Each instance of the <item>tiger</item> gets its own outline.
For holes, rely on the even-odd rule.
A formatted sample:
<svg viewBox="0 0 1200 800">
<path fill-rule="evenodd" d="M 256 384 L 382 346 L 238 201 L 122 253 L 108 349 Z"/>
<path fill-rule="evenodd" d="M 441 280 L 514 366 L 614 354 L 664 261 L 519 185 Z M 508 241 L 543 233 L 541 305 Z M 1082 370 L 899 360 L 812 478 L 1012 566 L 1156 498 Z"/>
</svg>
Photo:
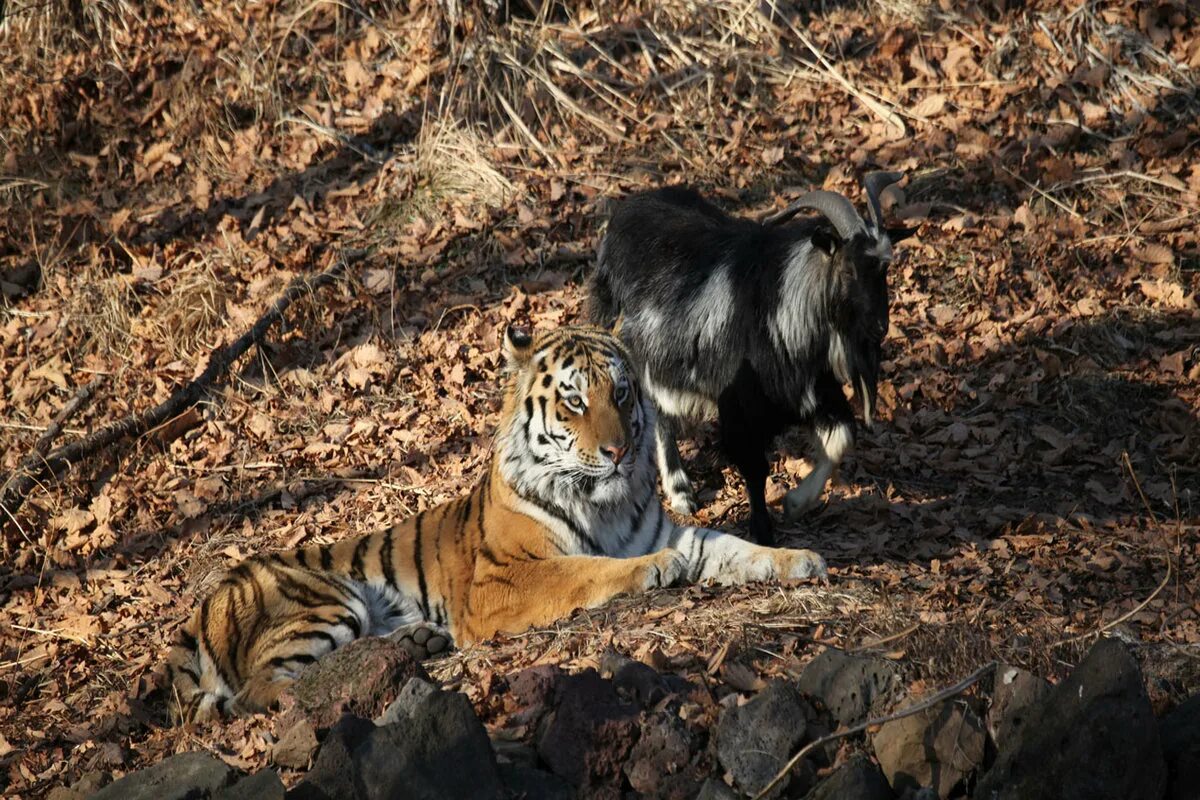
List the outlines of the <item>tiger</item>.
<svg viewBox="0 0 1200 800">
<path fill-rule="evenodd" d="M 457 647 L 555 622 L 578 608 L 595 607 L 620 594 L 709 580 L 724 584 L 826 576 L 825 560 L 811 550 L 761 547 L 728 533 L 676 524 L 657 495 L 653 403 L 639 386 L 629 354 L 618 338 L 600 328 L 566 327 L 536 332 L 510 325 L 502 335 L 504 388 L 500 419 L 486 469 L 472 491 L 375 533 L 248 558 L 230 569 L 184 624 L 166 662 L 175 721 L 190 722 L 268 711 L 308 664 L 363 636 L 400 635 L 422 625 L 443 632 Z"/>
</svg>

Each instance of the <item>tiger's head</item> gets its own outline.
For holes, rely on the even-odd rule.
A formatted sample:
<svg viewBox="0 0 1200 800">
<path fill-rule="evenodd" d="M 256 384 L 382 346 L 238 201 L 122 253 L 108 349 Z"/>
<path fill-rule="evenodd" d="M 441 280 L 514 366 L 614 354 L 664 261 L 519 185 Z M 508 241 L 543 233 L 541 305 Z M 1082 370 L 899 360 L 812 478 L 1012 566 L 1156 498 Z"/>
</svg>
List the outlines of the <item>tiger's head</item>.
<svg viewBox="0 0 1200 800">
<path fill-rule="evenodd" d="M 520 492 L 577 499 L 600 504 L 626 501 L 631 484 L 644 479 L 645 470 L 654 468 L 646 434 L 653 426 L 653 406 L 637 384 L 631 360 L 621 341 L 605 330 L 588 327 L 565 327 L 533 334 L 510 325 L 503 337 L 503 351 L 508 381 L 498 442 L 504 478 Z"/>
</svg>

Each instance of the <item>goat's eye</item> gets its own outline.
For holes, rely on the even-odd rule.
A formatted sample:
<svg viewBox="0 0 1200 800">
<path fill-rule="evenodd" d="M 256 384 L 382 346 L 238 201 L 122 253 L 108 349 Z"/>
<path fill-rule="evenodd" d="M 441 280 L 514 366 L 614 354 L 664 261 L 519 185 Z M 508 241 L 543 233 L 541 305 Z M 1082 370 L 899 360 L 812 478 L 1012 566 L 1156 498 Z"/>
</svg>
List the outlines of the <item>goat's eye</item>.
<svg viewBox="0 0 1200 800">
<path fill-rule="evenodd" d="M 565 399 L 565 402 L 570 409 L 577 413 L 582 414 L 585 409 L 585 405 L 582 399 L 579 395 L 572 395 Z"/>
</svg>

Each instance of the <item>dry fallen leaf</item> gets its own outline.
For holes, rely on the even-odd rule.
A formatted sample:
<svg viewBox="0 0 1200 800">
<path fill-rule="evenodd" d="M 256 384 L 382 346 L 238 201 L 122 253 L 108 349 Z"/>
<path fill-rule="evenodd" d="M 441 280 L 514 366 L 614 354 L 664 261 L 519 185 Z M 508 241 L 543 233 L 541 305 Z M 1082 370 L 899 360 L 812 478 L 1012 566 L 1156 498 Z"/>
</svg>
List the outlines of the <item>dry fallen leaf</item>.
<svg viewBox="0 0 1200 800">
<path fill-rule="evenodd" d="M 936 93 L 931 95 L 926 96 L 912 107 L 911 112 L 916 116 L 920 118 L 928 118 L 940 115 L 945 109 L 947 101 L 946 95 L 940 93 Z"/>
</svg>

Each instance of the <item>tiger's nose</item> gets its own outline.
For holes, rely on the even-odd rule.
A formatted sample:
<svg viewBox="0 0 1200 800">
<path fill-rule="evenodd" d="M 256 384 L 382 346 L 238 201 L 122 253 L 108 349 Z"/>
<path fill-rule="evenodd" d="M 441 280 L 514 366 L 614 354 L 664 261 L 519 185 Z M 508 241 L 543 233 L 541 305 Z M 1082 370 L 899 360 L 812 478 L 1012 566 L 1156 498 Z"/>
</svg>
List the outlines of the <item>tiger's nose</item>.
<svg viewBox="0 0 1200 800">
<path fill-rule="evenodd" d="M 615 464 L 619 464 L 624 457 L 628 450 L 627 446 L 623 444 L 608 444 L 600 446 L 601 451 Z"/>
</svg>

